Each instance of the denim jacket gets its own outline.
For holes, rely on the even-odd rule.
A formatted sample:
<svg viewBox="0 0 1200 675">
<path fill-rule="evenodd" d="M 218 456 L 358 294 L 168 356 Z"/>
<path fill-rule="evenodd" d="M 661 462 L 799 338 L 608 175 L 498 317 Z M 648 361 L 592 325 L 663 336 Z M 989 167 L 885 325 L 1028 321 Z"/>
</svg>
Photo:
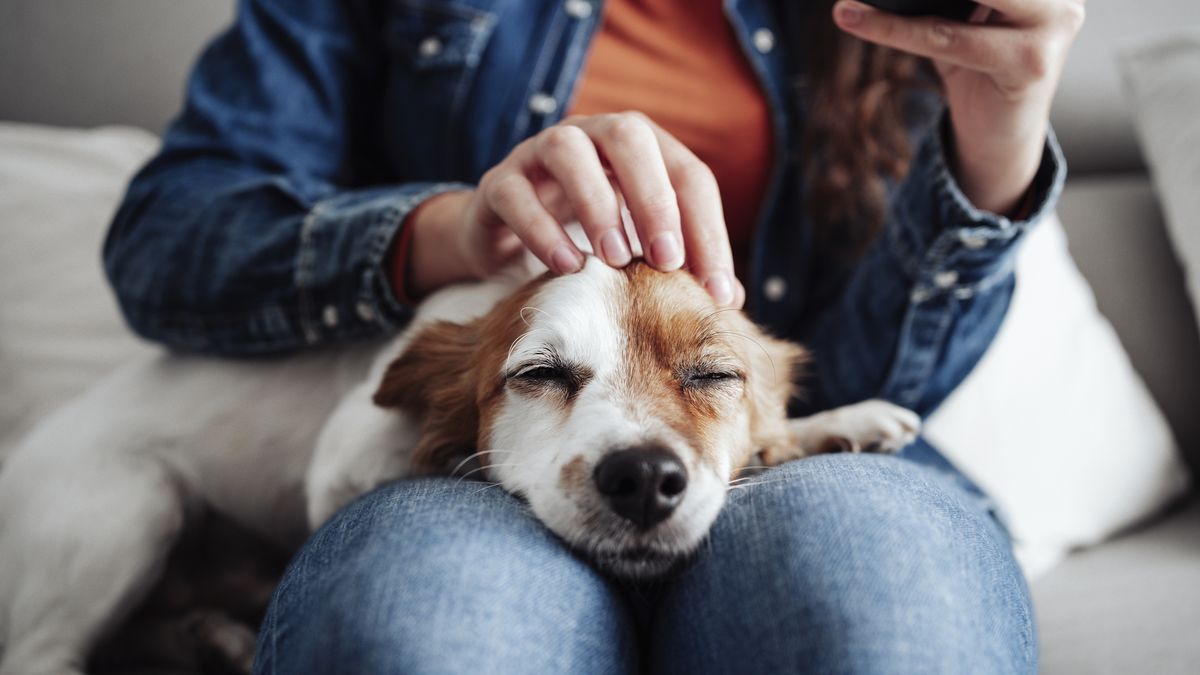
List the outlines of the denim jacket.
<svg viewBox="0 0 1200 675">
<path fill-rule="evenodd" d="M 133 180 L 112 225 L 104 250 L 106 269 L 125 317 L 136 332 L 177 349 L 234 354 L 270 353 L 395 331 L 411 316 L 390 290 L 386 265 L 387 250 L 412 209 L 435 193 L 468 187 L 523 139 L 557 122 L 568 107 L 601 12 L 601 0 L 242 0 L 234 25 L 207 48 L 190 79 L 184 110 L 166 133 L 162 150 Z M 1031 223 L 1053 205 L 1064 179 L 1065 163 L 1051 135 L 1035 180 L 1035 205 L 1029 220 L 1017 222 L 973 208 L 949 172 L 942 139 L 940 106 L 911 128 L 916 155 L 908 176 L 890 186 L 888 223 L 866 255 L 851 265 L 837 265 L 816 253 L 797 185 L 796 133 L 803 123 L 803 105 L 792 105 L 804 74 L 792 71 L 781 29 L 768 0 L 725 0 L 726 14 L 768 99 L 777 149 L 766 207 L 755 231 L 747 282 L 749 313 L 777 334 L 804 342 L 815 355 L 805 410 L 819 409 L 880 396 L 927 415 L 975 365 L 999 327 L 1012 293 L 1014 249 Z"/>
</svg>

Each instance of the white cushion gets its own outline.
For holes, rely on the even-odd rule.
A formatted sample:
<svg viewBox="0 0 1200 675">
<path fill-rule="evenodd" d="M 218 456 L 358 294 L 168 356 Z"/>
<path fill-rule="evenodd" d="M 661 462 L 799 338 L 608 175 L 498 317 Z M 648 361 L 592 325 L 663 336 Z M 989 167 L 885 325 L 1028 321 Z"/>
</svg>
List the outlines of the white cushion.
<svg viewBox="0 0 1200 675">
<path fill-rule="evenodd" d="M 1126 89 L 1133 108 L 1135 122 L 1156 188 L 1163 203 L 1168 228 L 1186 274 L 1193 305 L 1200 303 L 1200 25 L 1122 48 L 1120 59 Z"/>
<path fill-rule="evenodd" d="M 1049 569 L 1072 549 L 1095 544 L 1162 508 L 1187 488 L 1187 474 L 1167 423 L 1129 361 L 1109 322 L 1097 312 L 1093 294 L 1069 255 L 1061 222 L 1052 215 L 1032 229 L 1017 256 L 1017 287 L 1007 315 L 992 345 L 969 377 L 929 420 L 925 431 L 929 440 L 997 502 L 1015 539 L 1018 558 L 1031 578 Z"/>
<path fill-rule="evenodd" d="M 87 131 L 1 123 L 0 134 L 0 393 L 0 459 L 36 421 L 81 391 L 126 358 L 150 348 L 138 342 L 122 324 L 102 273 L 100 251 L 106 227 L 131 175 L 156 149 L 159 141 L 149 133 L 131 128 L 105 128 Z"/>
</svg>

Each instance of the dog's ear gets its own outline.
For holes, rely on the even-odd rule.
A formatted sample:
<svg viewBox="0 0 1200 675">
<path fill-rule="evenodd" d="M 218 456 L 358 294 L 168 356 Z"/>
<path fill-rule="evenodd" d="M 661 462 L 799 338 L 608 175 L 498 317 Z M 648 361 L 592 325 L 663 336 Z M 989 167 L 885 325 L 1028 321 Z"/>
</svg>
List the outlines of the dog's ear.
<svg viewBox="0 0 1200 675">
<path fill-rule="evenodd" d="M 414 415 L 422 424 L 421 435 L 412 455 L 411 465 L 415 473 L 447 473 L 459 457 L 471 454 L 477 442 L 479 413 L 475 397 L 476 387 L 475 380 L 479 331 L 478 322 L 463 325 L 440 320 L 421 329 L 400 356 L 387 367 L 373 399 L 377 406 L 401 409 Z"/>
<path fill-rule="evenodd" d="M 802 376 L 804 367 L 809 357 L 808 352 L 799 345 L 770 336 L 747 320 L 751 327 L 745 332 L 755 337 L 753 343 L 745 346 L 745 358 L 750 367 L 748 383 L 751 408 L 752 440 L 756 451 L 785 447 L 788 443 L 787 411 L 789 401 L 797 392 L 796 381 Z"/>
</svg>

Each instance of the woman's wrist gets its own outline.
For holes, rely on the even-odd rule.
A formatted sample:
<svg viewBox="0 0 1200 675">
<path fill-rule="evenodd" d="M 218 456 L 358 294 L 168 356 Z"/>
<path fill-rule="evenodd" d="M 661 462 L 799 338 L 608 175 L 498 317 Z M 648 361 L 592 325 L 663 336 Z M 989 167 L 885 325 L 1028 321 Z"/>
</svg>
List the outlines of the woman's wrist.
<svg viewBox="0 0 1200 675">
<path fill-rule="evenodd" d="M 956 179 L 965 196 L 979 209 L 1011 217 L 1022 206 L 1042 160 L 1048 127 L 1046 122 L 1034 123 L 1031 129 L 1008 135 L 984 134 L 966 130 L 951 120 L 953 150 L 949 158 Z"/>
<path fill-rule="evenodd" d="M 471 191 L 456 191 L 438 194 L 424 201 L 409 214 L 404 225 L 407 231 L 401 234 L 407 245 L 393 247 L 391 260 L 393 289 L 398 297 L 417 300 L 446 285 L 471 278 L 470 270 L 462 258 L 460 228 L 464 219 L 465 210 L 471 195 Z"/>
</svg>

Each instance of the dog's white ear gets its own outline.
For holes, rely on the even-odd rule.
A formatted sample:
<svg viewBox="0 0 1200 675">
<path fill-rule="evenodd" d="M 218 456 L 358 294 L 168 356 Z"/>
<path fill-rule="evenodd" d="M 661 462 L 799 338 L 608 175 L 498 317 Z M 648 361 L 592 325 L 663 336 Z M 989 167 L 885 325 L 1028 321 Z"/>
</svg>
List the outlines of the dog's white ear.
<svg viewBox="0 0 1200 675">
<path fill-rule="evenodd" d="M 388 366 L 373 398 L 375 405 L 402 409 L 421 421 L 421 434 L 411 458 L 413 473 L 447 473 L 458 459 L 473 452 L 478 439 L 479 412 L 476 400 L 476 358 L 479 341 L 479 323 L 462 324 L 440 321 L 422 328 L 402 354 Z"/>
</svg>

